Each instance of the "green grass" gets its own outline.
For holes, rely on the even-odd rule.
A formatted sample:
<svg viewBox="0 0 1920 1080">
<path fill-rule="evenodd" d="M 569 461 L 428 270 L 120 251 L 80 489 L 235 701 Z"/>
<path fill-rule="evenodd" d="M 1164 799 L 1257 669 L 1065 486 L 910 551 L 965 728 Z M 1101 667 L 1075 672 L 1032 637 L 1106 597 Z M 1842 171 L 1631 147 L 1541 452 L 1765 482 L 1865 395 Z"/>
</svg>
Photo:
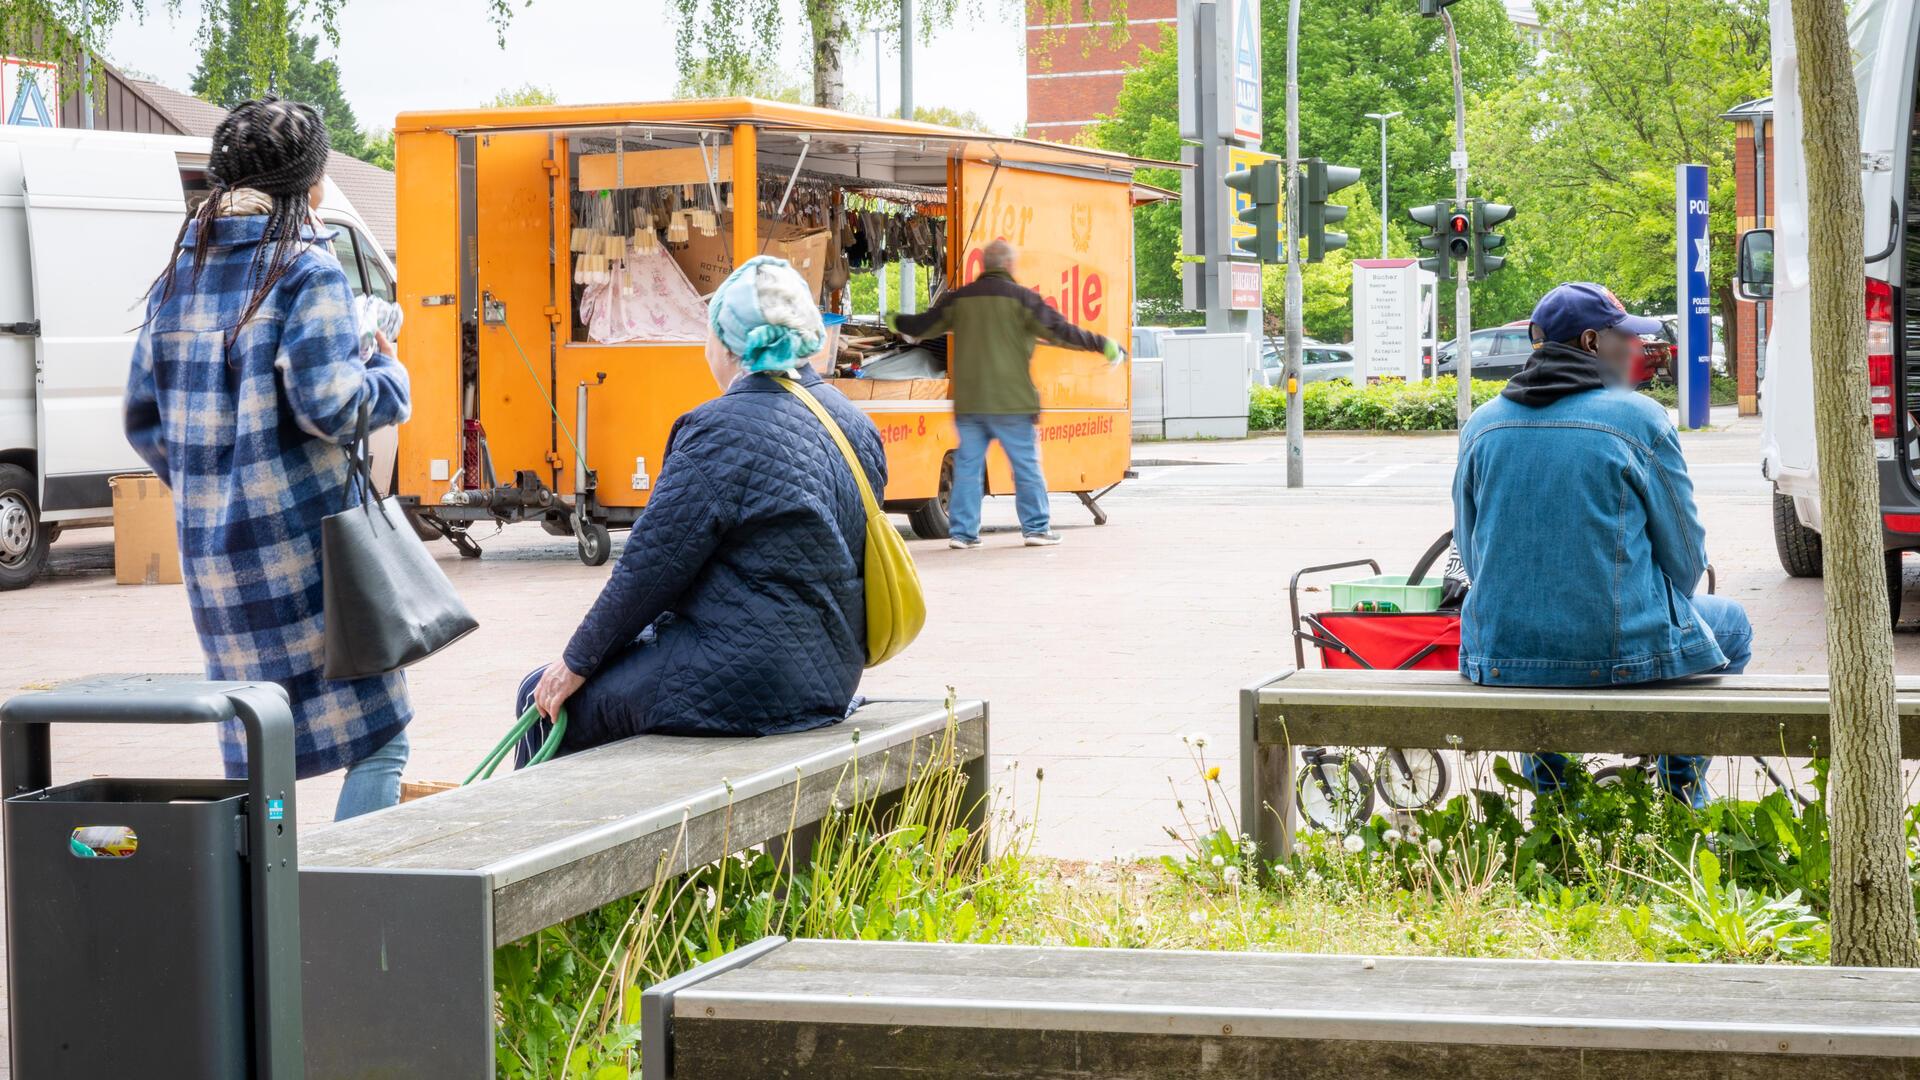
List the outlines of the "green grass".
<svg viewBox="0 0 1920 1080">
<path fill-rule="evenodd" d="M 966 825 L 965 784 L 950 732 L 946 742 L 911 771 L 915 777 L 896 807 L 883 812 L 850 797 L 830 814 L 804 867 L 754 850 L 677 877 L 662 873 L 655 887 L 496 951 L 497 1077 L 601 1080 L 638 1075 L 640 993 L 646 986 L 767 935 L 1079 946 L 1568 959 L 1818 963 L 1826 959 L 1831 864 L 1821 801 L 1805 807 L 1781 792 L 1693 811 L 1630 773 L 1620 785 L 1602 787 L 1575 770 L 1566 789 L 1520 812 L 1520 781 L 1503 757 L 1469 755 L 1465 795 L 1401 819 L 1351 822 L 1338 834 L 1308 834 L 1277 863 L 1257 860 L 1203 739 L 1187 739 L 1194 770 L 1168 801 L 1172 855 L 1088 863 L 1035 857 L 1029 831 L 1013 825 L 1011 782 L 992 809 L 999 851 L 991 857 Z M 1908 819 L 1909 855 L 1920 888 L 1920 812 Z M 1818 762 L 1809 795 L 1824 794 L 1824 768 Z M 1027 820 L 1042 816 L 1039 774 Z M 848 794 L 862 788 L 851 770 L 840 782 Z"/>
</svg>

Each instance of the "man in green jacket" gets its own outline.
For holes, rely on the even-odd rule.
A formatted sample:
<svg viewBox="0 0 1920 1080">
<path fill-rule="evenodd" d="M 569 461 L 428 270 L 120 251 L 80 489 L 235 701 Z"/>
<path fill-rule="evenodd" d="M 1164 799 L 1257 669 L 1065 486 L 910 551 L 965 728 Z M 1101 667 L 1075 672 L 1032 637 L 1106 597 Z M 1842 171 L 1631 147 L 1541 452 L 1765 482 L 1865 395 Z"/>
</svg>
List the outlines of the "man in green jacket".
<svg viewBox="0 0 1920 1080">
<path fill-rule="evenodd" d="M 947 291 L 925 314 L 888 315 L 887 326 L 911 340 L 923 340 L 950 332 L 953 336 L 951 365 L 954 408 L 959 437 L 949 512 L 951 548 L 966 550 L 981 547 L 979 532 L 987 450 L 997 440 L 1012 464 L 1016 489 L 1016 507 L 1026 546 L 1055 546 L 1062 538 L 1051 530 L 1047 488 L 1040 464 L 1035 427 L 1041 404 L 1028 367 L 1038 338 L 1069 348 L 1101 353 L 1113 364 L 1124 356 L 1116 342 L 1073 325 L 1036 292 L 1013 281 L 1016 252 L 1008 242 L 996 239 L 983 250 L 983 273 L 971 284 Z"/>
</svg>

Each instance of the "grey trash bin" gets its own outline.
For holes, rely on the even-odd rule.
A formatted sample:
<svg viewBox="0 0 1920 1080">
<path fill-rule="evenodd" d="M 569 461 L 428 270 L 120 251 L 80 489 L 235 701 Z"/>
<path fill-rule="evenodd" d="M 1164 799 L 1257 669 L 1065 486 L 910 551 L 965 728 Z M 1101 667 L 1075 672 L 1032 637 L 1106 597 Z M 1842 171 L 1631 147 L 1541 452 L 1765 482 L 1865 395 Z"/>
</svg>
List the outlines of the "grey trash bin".
<svg viewBox="0 0 1920 1080">
<path fill-rule="evenodd" d="M 272 684 L 104 680 L 11 699 L 0 707 L 0 813 L 4 816 L 11 1059 L 13 1080 L 160 1075 L 225 1080 L 289 1080 L 303 1076 L 292 720 L 284 690 Z M 238 719 L 246 729 L 251 777 L 244 781 L 97 778 L 51 787 L 50 730 L 54 724 L 213 724 Z"/>
</svg>

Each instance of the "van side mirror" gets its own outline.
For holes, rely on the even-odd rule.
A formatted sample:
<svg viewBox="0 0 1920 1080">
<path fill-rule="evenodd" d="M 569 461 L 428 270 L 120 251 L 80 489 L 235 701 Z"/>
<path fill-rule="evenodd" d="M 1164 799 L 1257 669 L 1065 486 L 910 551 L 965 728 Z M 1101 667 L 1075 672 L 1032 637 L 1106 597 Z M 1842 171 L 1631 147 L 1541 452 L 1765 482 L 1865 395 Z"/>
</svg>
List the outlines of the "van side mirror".
<svg viewBox="0 0 1920 1080">
<path fill-rule="evenodd" d="M 1741 299 L 1751 301 L 1770 301 L 1774 295 L 1773 274 L 1773 235 L 1771 229 L 1753 229 L 1741 234 L 1738 245 L 1737 272 L 1737 291 Z"/>
</svg>

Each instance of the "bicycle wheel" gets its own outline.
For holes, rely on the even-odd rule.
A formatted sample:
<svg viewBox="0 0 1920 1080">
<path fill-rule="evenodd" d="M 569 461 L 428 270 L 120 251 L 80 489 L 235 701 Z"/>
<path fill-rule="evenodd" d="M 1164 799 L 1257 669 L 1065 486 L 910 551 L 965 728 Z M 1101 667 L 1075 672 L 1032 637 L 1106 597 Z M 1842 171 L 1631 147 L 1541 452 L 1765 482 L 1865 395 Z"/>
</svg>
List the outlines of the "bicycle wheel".
<svg viewBox="0 0 1920 1080">
<path fill-rule="evenodd" d="M 1449 773 L 1442 754 L 1432 750 L 1420 748 L 1386 748 L 1376 759 L 1374 781 L 1381 800 L 1394 809 L 1406 811 L 1428 808 L 1441 802 L 1449 787 Z"/>
<path fill-rule="evenodd" d="M 1304 819 L 1315 828 L 1329 832 L 1344 833 L 1370 819 L 1374 804 L 1373 783 L 1365 768 L 1356 758 L 1340 753 L 1306 754 L 1296 778 L 1296 803 Z"/>
</svg>

